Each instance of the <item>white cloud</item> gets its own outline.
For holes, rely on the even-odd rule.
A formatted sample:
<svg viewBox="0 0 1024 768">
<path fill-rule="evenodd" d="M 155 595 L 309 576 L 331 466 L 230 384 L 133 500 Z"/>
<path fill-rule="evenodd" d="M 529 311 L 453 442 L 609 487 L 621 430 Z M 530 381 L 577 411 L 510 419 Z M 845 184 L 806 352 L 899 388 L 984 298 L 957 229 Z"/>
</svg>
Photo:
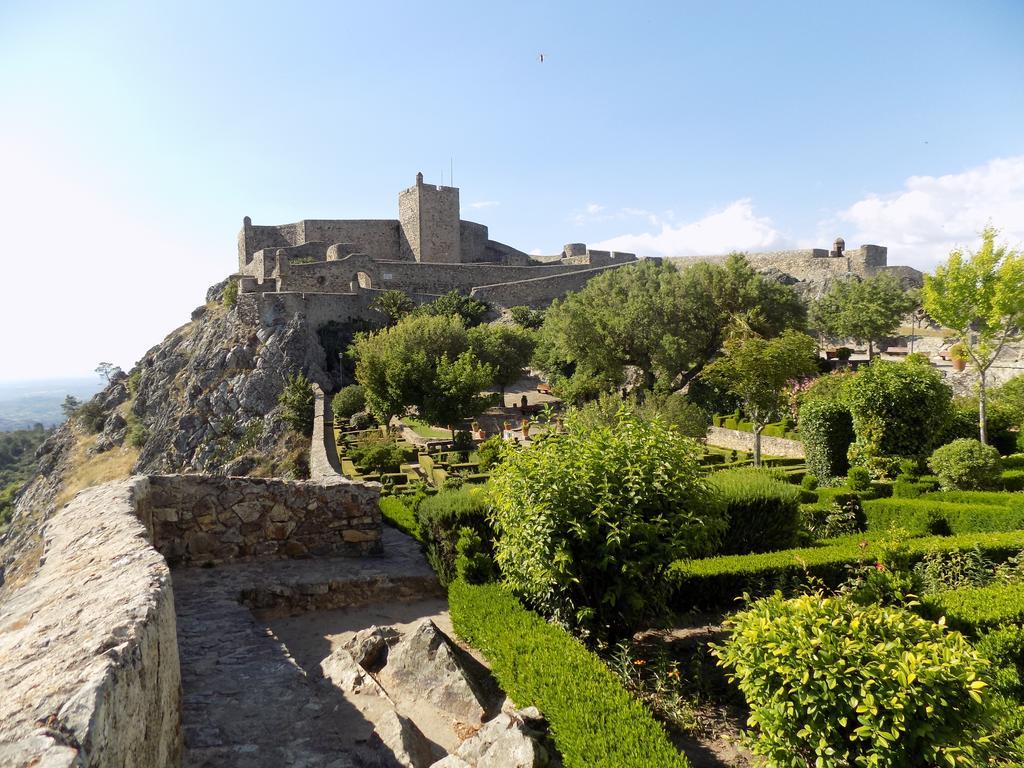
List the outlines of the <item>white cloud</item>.
<svg viewBox="0 0 1024 768">
<path fill-rule="evenodd" d="M 595 244 L 595 248 L 633 252 L 643 256 L 711 255 L 726 253 L 733 250 L 755 251 L 776 249 L 785 246 L 788 240 L 775 228 L 771 218 L 755 215 L 750 199 L 740 199 L 693 222 L 676 225 L 653 213 L 635 209 L 624 209 L 624 213 L 646 217 L 651 224 L 659 228 L 657 232 L 620 235 Z"/>
<path fill-rule="evenodd" d="M 604 206 L 596 203 L 588 203 L 585 209 L 586 213 L 592 216 L 596 216 L 604 210 Z"/>
<path fill-rule="evenodd" d="M 469 207 L 476 209 L 480 209 L 487 208 L 496 207 L 500 205 L 500 201 L 484 200 L 486 201 L 481 201 L 469 203 Z"/>
<path fill-rule="evenodd" d="M 821 224 L 820 232 L 830 243 L 833 236 L 851 225 L 854 231 L 843 235 L 849 247 L 871 242 L 889 247 L 889 264 L 909 265 L 921 269 L 931 269 L 957 247 L 975 247 L 979 241 L 979 231 L 990 222 L 1001 231 L 1001 239 L 1018 249 L 1024 241 L 1024 155 L 994 160 L 961 173 L 938 176 L 912 176 L 905 182 L 903 190 L 889 194 L 870 194 Z"/>
</svg>

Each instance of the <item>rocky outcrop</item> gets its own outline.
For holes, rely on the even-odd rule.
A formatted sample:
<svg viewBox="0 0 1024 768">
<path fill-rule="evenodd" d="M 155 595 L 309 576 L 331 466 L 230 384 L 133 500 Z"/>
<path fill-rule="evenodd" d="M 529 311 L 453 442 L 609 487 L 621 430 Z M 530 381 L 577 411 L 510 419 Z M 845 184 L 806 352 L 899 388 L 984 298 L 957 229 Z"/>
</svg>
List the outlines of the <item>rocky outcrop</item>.
<svg viewBox="0 0 1024 768">
<path fill-rule="evenodd" d="M 46 527 L 40 569 L 7 599 L 0 614 L 0 676 L 5 692 L 0 698 L 0 764 L 7 766 L 177 766 L 181 757 L 181 693 L 175 617 L 170 574 L 162 557 L 148 544 L 146 528 L 135 515 L 138 494 L 145 493 L 145 480 L 134 479 L 85 491 L 53 517 Z"/>
<path fill-rule="evenodd" d="M 486 723 L 476 733 L 465 740 L 454 753 L 433 764 L 430 768 L 544 768 L 552 764 L 549 751 L 543 744 L 546 737 L 546 724 L 540 712 L 534 707 L 508 713 L 502 713 Z"/>
</svg>

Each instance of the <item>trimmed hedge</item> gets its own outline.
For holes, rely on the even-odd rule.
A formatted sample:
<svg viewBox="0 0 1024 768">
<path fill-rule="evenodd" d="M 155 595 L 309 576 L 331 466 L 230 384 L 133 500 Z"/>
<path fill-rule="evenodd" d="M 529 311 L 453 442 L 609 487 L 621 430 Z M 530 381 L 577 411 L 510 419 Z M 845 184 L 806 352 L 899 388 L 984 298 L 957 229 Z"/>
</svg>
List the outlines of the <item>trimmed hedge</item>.
<svg viewBox="0 0 1024 768">
<path fill-rule="evenodd" d="M 713 473 L 709 484 L 724 504 L 729 523 L 723 539 L 722 551 L 735 554 L 776 550 L 794 546 L 797 542 L 800 526 L 800 510 L 801 492 L 797 487 L 786 482 L 770 471 L 753 469 L 733 469 Z"/>
<path fill-rule="evenodd" d="M 971 503 L 956 503 L 934 499 L 928 495 L 917 498 L 898 498 L 867 501 L 863 505 L 870 530 L 882 531 L 894 525 L 907 529 L 912 534 L 938 533 L 940 528 L 956 534 L 986 531 L 1010 531 L 1024 529 L 1024 505 L 1006 505 Z"/>
<path fill-rule="evenodd" d="M 519 707 L 537 706 L 549 721 L 551 733 L 566 768 L 688 768 L 689 762 L 670 743 L 662 727 L 654 720 L 649 711 L 629 694 L 603 662 L 563 629 L 548 623 L 534 613 L 523 608 L 513 596 L 498 585 L 471 586 L 457 580 L 449 589 L 449 609 L 456 633 L 485 654 L 501 687 Z"/>
<path fill-rule="evenodd" d="M 1019 624 L 1024 622 L 1024 584 L 994 584 L 977 588 L 967 588 L 933 594 L 924 598 L 923 604 L 928 613 L 936 617 L 945 615 L 949 626 L 973 634 L 1005 624 Z"/>
<path fill-rule="evenodd" d="M 801 408 L 799 418 L 801 437 L 804 446 L 808 470 L 824 482 L 835 477 L 845 476 L 849 467 L 847 456 L 848 449 L 854 438 L 852 417 L 848 408 L 844 405 L 837 402 L 821 400 L 812 400 Z"/>
<path fill-rule="evenodd" d="M 384 520 L 391 525 L 417 540 L 421 540 L 417 523 L 412 510 L 396 497 L 390 496 L 383 496 L 378 503 Z"/>
<path fill-rule="evenodd" d="M 726 556 L 673 563 L 669 573 L 673 586 L 670 604 L 675 610 L 687 610 L 694 607 L 711 608 L 725 608 L 734 605 L 736 599 L 745 593 L 755 597 L 768 595 L 778 589 L 786 594 L 793 594 L 808 583 L 808 577 L 813 576 L 833 588 L 847 579 L 850 566 L 866 562 L 875 562 L 880 555 L 879 539 L 867 536 L 853 535 L 825 542 L 818 546 L 762 554 Z M 999 562 L 1004 561 L 1024 548 L 1024 530 L 996 533 L 974 533 L 955 536 L 936 536 L 911 539 L 906 542 L 910 559 L 915 563 L 930 551 L 965 551 L 977 546 L 988 559 Z"/>
</svg>

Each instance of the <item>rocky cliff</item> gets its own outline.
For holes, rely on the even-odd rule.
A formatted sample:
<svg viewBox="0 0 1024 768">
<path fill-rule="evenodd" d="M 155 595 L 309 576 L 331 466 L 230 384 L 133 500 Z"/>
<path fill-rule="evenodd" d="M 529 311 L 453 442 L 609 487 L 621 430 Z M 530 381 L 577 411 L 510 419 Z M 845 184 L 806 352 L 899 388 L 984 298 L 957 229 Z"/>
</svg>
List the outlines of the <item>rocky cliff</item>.
<svg viewBox="0 0 1024 768">
<path fill-rule="evenodd" d="M 191 473 L 301 477 L 307 443 L 290 433 L 280 417 L 277 401 L 288 376 L 301 371 L 326 389 L 334 388 L 317 331 L 302 314 L 266 321 L 222 304 L 224 281 L 208 290 L 206 303 L 192 312 L 192 319 L 147 352 L 129 373 L 118 375 L 88 404 L 96 435 L 78 418 L 59 428 L 38 450 L 39 471 L 22 491 L 11 524 L 0 536 L 0 597 L 20 576 L 33 571 L 38 559 L 40 535 L 47 518 L 81 488 L 133 473 Z"/>
</svg>

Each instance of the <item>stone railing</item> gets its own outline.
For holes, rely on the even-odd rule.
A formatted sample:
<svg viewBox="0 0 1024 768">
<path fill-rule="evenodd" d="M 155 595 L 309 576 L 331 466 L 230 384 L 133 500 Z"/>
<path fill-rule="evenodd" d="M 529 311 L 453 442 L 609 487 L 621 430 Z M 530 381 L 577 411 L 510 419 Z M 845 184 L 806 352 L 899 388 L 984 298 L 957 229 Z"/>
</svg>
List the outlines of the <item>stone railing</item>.
<svg viewBox="0 0 1024 768">
<path fill-rule="evenodd" d="M 311 480 L 323 482 L 344 482 L 333 429 L 333 414 L 331 408 L 331 395 L 326 395 L 318 384 L 312 384 L 315 399 L 314 422 L 309 461 Z"/>
<path fill-rule="evenodd" d="M 150 491 L 144 506 L 152 521 L 154 545 L 172 565 L 207 565 L 236 560 L 275 559 L 310 556 L 378 554 L 381 550 L 381 516 L 379 508 L 380 485 L 354 482 L 328 483 L 235 477 L 218 477 L 191 475 L 150 476 Z"/>
<path fill-rule="evenodd" d="M 707 444 L 719 447 L 752 452 L 754 445 L 754 436 L 752 432 L 728 429 L 719 427 L 709 427 L 706 440 Z M 761 440 L 762 455 L 793 458 L 805 458 L 804 448 L 802 442 L 788 439 L 762 435 Z"/>
<path fill-rule="evenodd" d="M 149 491 L 146 478 L 134 478 L 84 491 L 52 517 L 46 525 L 40 569 L 6 600 L 0 612 L 0 679 L 4 683 L 0 701 L 0 765 L 51 768 L 70 766 L 151 766 L 161 768 L 180 765 L 182 749 L 180 672 L 171 579 L 166 561 L 149 544 L 147 526 L 136 515 L 137 506 Z"/>
</svg>

